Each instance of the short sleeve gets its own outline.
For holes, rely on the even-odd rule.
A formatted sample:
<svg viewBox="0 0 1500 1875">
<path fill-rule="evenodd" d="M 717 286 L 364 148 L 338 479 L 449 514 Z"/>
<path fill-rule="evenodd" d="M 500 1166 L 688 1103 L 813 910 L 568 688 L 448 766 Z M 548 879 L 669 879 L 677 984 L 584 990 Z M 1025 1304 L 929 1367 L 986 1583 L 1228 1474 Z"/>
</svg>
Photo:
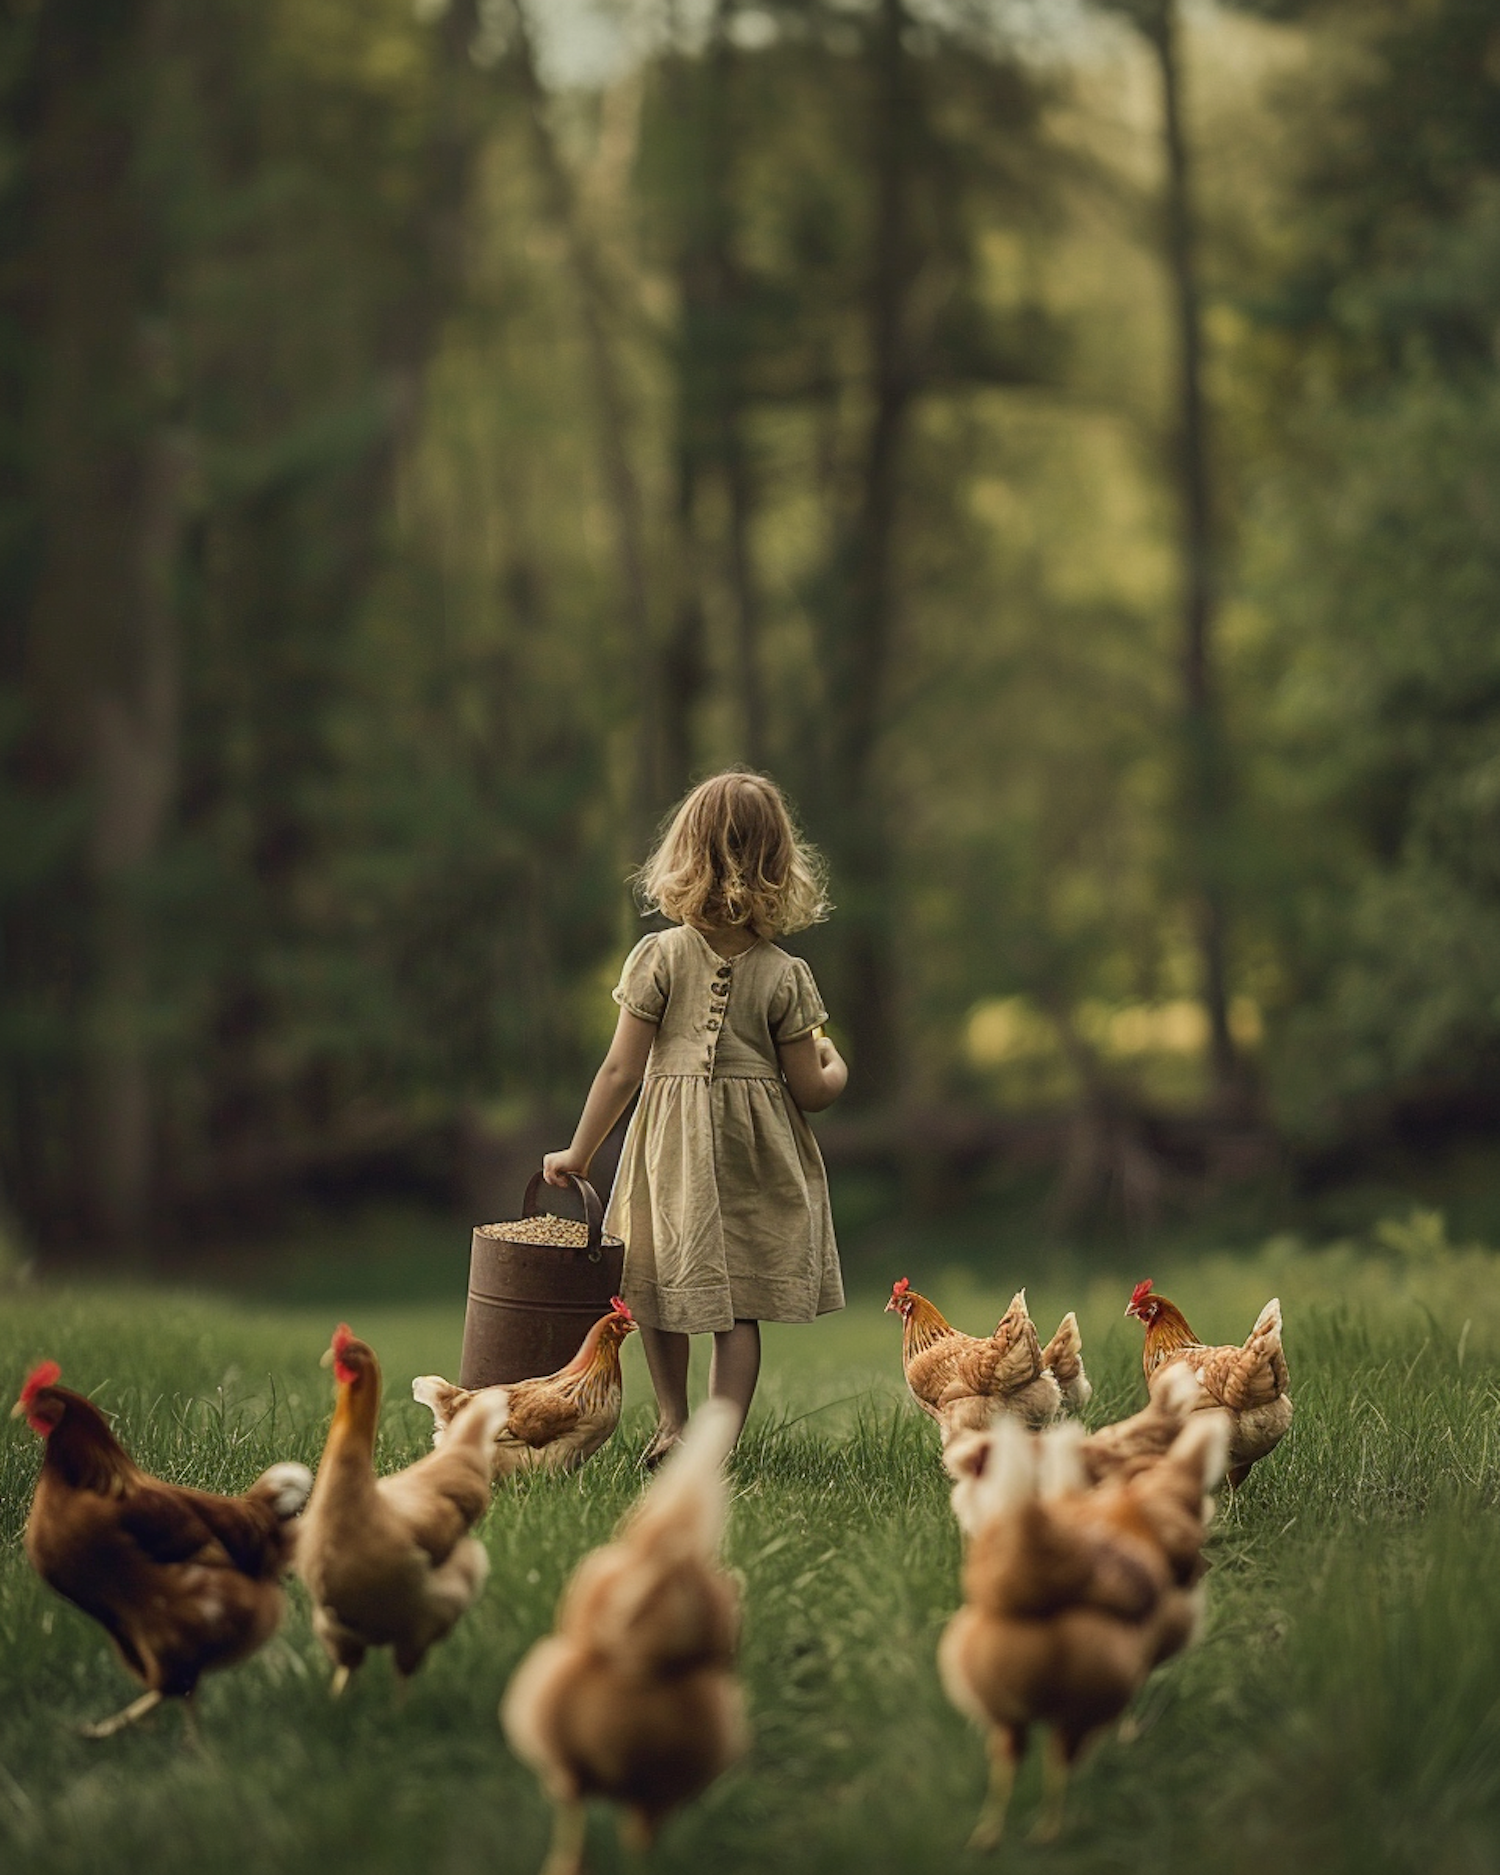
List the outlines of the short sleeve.
<svg viewBox="0 0 1500 1875">
<path fill-rule="evenodd" d="M 828 1018 L 809 965 L 801 959 L 793 959 L 771 1000 L 768 1017 L 772 1038 L 778 1045 L 802 1039 Z"/>
<path fill-rule="evenodd" d="M 612 993 L 614 1000 L 624 1009 L 646 1021 L 660 1024 L 668 998 L 669 982 L 666 964 L 660 953 L 659 933 L 651 933 L 640 940 L 626 959 L 619 983 Z"/>
</svg>

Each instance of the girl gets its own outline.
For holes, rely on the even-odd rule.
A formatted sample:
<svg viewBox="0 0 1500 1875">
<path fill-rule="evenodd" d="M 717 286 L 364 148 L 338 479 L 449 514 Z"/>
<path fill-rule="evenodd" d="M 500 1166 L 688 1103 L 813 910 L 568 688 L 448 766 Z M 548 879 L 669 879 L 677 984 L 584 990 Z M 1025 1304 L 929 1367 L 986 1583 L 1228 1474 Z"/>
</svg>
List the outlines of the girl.
<svg viewBox="0 0 1500 1875">
<path fill-rule="evenodd" d="M 759 1374 L 761 1320 L 801 1322 L 844 1306 L 824 1166 L 804 1113 L 827 1107 L 844 1089 L 848 1068 L 819 1027 L 827 1018 L 809 968 L 770 941 L 827 917 L 819 857 L 799 841 L 779 790 L 765 777 L 733 770 L 704 781 L 684 799 L 636 880 L 642 903 L 676 921 L 678 928 L 648 935 L 630 952 L 613 997 L 621 1009 L 613 1042 L 592 1086 L 569 1149 L 545 1156 L 545 1176 L 556 1186 L 587 1173 L 595 1153 L 639 1086 L 642 1096 L 626 1136 L 606 1223 L 627 1244 L 623 1291 L 637 1317 L 658 1403 L 659 1427 L 645 1460 L 654 1466 L 677 1441 L 688 1418 L 689 1334 L 714 1333 L 710 1391 L 734 1404 L 743 1426 Z"/>
</svg>

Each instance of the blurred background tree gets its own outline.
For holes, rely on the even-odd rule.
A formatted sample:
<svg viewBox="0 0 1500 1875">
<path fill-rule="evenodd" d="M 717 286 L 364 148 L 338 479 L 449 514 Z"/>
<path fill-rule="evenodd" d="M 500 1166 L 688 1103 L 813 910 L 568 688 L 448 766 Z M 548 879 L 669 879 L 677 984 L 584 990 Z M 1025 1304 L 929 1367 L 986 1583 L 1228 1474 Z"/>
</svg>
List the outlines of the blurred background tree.
<svg viewBox="0 0 1500 1875">
<path fill-rule="evenodd" d="M 1023 5 L 1020 0 L 384 0 L 248 7 L 243 0 L 17 0 L 0 35 L 0 1206 L 46 1255 L 143 1255 L 179 1236 L 274 1224 L 291 1201 L 405 1190 L 487 1206 L 497 1149 L 532 1155 L 580 1097 L 612 1013 L 606 991 L 636 922 L 623 882 L 659 818 L 695 776 L 733 760 L 772 770 L 832 859 L 837 914 L 805 941 L 854 1064 L 850 1105 L 823 1125 L 832 1163 L 884 1166 L 929 1197 L 957 1169 L 1042 1167 L 1054 1218 L 1149 1219 L 1279 1164 L 1306 1178 L 1494 1132 L 1500 1033 L 1499 383 L 1500 10 L 1479 0 Z"/>
</svg>

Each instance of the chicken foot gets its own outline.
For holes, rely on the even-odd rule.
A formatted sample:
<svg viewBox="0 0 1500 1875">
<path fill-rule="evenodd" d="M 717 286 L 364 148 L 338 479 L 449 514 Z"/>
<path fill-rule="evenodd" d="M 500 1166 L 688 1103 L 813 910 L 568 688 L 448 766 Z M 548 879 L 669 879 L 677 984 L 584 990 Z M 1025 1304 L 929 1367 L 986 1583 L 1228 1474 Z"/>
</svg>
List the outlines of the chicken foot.
<svg viewBox="0 0 1500 1875">
<path fill-rule="evenodd" d="M 1041 1807 L 1029 1835 L 1031 1841 L 1042 1844 L 1053 1842 L 1061 1832 L 1071 1765 L 1082 1742 L 1058 1731 L 1048 1733 L 1043 1761 L 1043 1794 Z"/>
<path fill-rule="evenodd" d="M 547 1858 L 540 1875 L 583 1875 L 587 1820 L 586 1807 L 579 1798 L 555 1800 L 553 1834 Z"/>
<path fill-rule="evenodd" d="M 1025 1745 L 1024 1727 L 995 1726 L 988 1735 L 987 1745 L 990 1767 L 989 1781 L 985 1801 L 967 1846 L 970 1851 L 987 1852 L 996 1848 L 1001 1840 L 1016 1776 L 1017 1766 Z"/>
<path fill-rule="evenodd" d="M 113 1736 L 145 1717 L 161 1703 L 165 1696 L 159 1691 L 153 1690 L 145 1693 L 123 1709 L 105 1720 L 82 1725 L 79 1729 L 81 1736 L 94 1740 L 102 1740 Z"/>
</svg>

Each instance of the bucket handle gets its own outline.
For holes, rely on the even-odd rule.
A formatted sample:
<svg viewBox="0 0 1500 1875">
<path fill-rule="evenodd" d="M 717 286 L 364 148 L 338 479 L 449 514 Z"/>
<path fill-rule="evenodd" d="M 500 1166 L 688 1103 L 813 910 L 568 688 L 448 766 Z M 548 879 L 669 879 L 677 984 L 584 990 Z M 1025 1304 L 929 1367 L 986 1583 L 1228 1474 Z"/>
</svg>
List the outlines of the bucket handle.
<svg viewBox="0 0 1500 1875">
<path fill-rule="evenodd" d="M 596 1263 L 602 1261 L 602 1241 L 603 1209 L 595 1189 L 586 1179 L 574 1174 L 568 1175 L 582 1202 L 587 1230 L 587 1248 L 589 1260 Z M 532 1176 L 527 1186 L 522 1207 L 523 1219 L 537 1215 L 537 1197 L 545 1175 L 541 1170 Z"/>
</svg>

